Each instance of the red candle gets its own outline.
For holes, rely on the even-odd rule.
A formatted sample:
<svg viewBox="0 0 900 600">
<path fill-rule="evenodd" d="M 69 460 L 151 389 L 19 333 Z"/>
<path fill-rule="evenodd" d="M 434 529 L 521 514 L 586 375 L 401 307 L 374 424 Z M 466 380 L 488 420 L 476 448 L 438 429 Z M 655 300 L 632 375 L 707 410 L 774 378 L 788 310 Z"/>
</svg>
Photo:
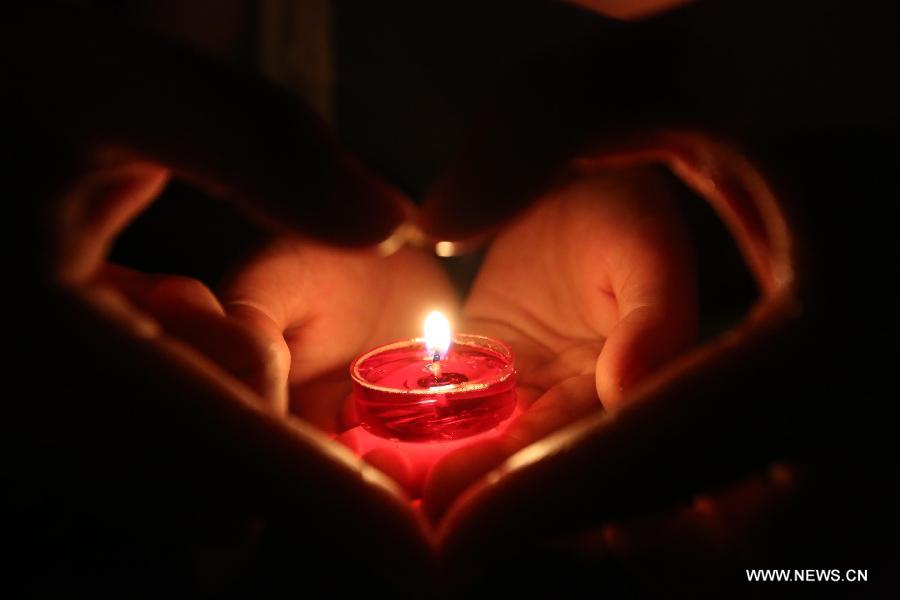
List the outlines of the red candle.
<svg viewBox="0 0 900 600">
<path fill-rule="evenodd" d="M 363 426 L 368 431 L 383 438 L 412 442 L 437 442 L 460 439 L 493 429 L 511 415 L 516 404 L 515 375 L 512 352 L 506 344 L 488 337 L 464 334 L 451 336 L 448 323 L 441 313 L 432 312 L 425 321 L 425 337 L 383 345 L 363 354 L 351 364 L 356 408 Z"/>
</svg>

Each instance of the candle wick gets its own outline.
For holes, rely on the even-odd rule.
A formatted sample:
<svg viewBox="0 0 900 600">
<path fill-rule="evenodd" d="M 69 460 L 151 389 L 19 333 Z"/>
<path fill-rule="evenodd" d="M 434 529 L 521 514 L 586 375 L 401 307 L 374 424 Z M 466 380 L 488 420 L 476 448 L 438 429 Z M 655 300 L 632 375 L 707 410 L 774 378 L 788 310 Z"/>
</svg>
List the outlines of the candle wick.
<svg viewBox="0 0 900 600">
<path fill-rule="evenodd" d="M 440 361 L 440 352 L 435 352 L 433 356 L 433 361 L 431 366 L 433 375 L 436 382 L 441 379 L 442 371 Z"/>
</svg>

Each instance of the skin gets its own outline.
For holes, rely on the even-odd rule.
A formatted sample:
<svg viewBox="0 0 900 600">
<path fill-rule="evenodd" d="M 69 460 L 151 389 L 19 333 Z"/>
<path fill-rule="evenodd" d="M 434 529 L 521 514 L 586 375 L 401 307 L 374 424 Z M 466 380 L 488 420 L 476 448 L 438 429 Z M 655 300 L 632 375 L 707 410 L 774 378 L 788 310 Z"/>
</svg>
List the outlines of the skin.
<svg viewBox="0 0 900 600">
<path fill-rule="evenodd" d="M 494 240 L 461 314 L 459 330 L 492 336 L 510 343 L 516 355 L 519 404 L 525 411 L 502 436 L 455 451 L 437 463 L 424 487 L 424 510 L 436 521 L 461 492 L 517 451 L 581 417 L 605 408 L 614 410 L 647 373 L 687 347 L 695 335 L 697 316 L 692 254 L 674 199 L 658 172 L 638 169 L 613 174 L 572 171 L 571 179 L 546 195 L 527 213 L 503 229 Z M 362 351 L 385 341 L 420 335 L 422 317 L 430 308 L 452 306 L 452 292 L 435 259 L 410 249 L 382 259 L 365 252 L 335 251 L 297 238 L 278 241 L 239 270 L 222 294 L 231 317 L 267 333 L 273 346 L 281 345 L 289 359 L 273 363 L 274 390 L 290 387 L 291 411 L 332 433 L 355 423 L 346 419 L 350 382 L 345 366 Z M 381 453 L 369 458 L 404 483 L 401 457 L 388 458 Z M 410 489 L 417 497 L 423 490 Z"/>
<path fill-rule="evenodd" d="M 461 492 L 517 451 L 586 415 L 602 410 L 616 410 L 648 373 L 686 348 L 695 337 L 697 318 L 693 256 L 674 199 L 654 170 L 639 170 L 578 176 L 540 199 L 527 213 L 502 230 L 492 244 L 463 312 L 466 330 L 493 336 L 511 343 L 516 356 L 519 403 L 526 410 L 500 437 L 452 452 L 435 466 L 425 486 L 424 506 L 431 519 L 437 520 Z"/>
<path fill-rule="evenodd" d="M 234 321 L 263 334 L 271 346 L 278 349 L 279 359 L 269 362 L 265 385 L 257 389 L 269 403 L 285 414 L 290 403 L 290 412 L 314 424 L 327 433 L 343 431 L 354 420 L 344 407 L 351 386 L 347 366 L 359 354 L 385 341 L 420 336 L 421 322 L 428 311 L 437 307 L 451 316 L 457 312 L 455 295 L 446 277 L 434 259 L 411 249 L 404 249 L 385 257 L 372 250 L 335 249 L 303 237 L 281 238 L 236 271 L 221 293 L 228 315 Z"/>
<path fill-rule="evenodd" d="M 603 585 L 602 567 L 656 562 L 647 579 L 666 572 L 672 587 L 694 589 L 685 580 L 685 569 L 734 574 L 754 560 L 849 557 L 879 565 L 896 552 L 891 466 L 893 426 L 880 400 L 891 387 L 893 340 L 881 332 L 896 319 L 894 288 L 897 238 L 885 199 L 896 195 L 897 86 L 887 74 L 897 70 L 896 18 L 879 3 L 778 4 L 736 1 L 699 3 L 646 22 L 530 67 L 480 123 L 466 149 L 431 190 L 420 220 L 435 239 L 468 240 L 500 229 L 544 194 L 572 162 L 616 169 L 662 164 L 713 206 L 736 240 L 760 289 L 761 299 L 743 320 L 721 336 L 674 359 L 639 386 L 617 410 L 591 416 L 518 452 L 459 496 L 440 521 L 438 535 L 443 560 L 456 573 L 472 573 L 472 581 L 501 580 L 492 573 L 495 557 L 508 553 L 510 566 L 538 555 L 553 563 L 547 540 L 598 567 L 597 575 L 581 572 L 582 583 Z M 577 552 L 562 540 L 594 527 L 595 545 Z M 868 298 L 885 298 L 884 310 L 867 310 Z M 855 317 L 852 327 L 834 327 L 849 313 Z M 724 575 L 723 590 L 735 586 L 734 578 Z"/>
<path fill-rule="evenodd" d="M 738 328 L 655 372 L 617 410 L 592 415 L 521 450 L 457 497 L 431 536 L 415 519 L 396 487 L 302 423 L 265 408 L 265 399 L 213 358 L 167 312 L 168 302 L 230 330 L 220 305 L 195 283 L 138 278 L 105 266 L 103 256 L 117 233 L 172 172 L 317 239 L 365 245 L 384 239 L 405 217 L 396 197 L 341 159 L 336 170 L 297 167 L 313 156 L 337 158 L 318 128 L 282 127 L 297 120 L 276 96 L 160 48 L 134 55 L 132 40 L 95 31 L 90 23 L 7 20 L 2 41 L 13 79 L 27 73 L 12 134 L 26 165 L 10 174 L 26 239 L 10 278 L 19 291 L 15 315 L 41 314 L 41 319 L 12 319 L 9 339 L 21 345 L 8 372 L 41 384 L 32 401 L 13 404 L 14 447 L 33 462 L 9 472 L 29 531 L 13 538 L 19 548 L 41 547 L 32 564 L 67 564 L 85 548 L 64 540 L 109 539 L 99 523 L 136 531 L 137 540 L 179 540 L 210 503 L 236 515 L 264 514 L 288 539 L 354 560 L 341 541 L 351 539 L 369 573 L 391 573 L 390 566 L 437 556 L 459 580 L 516 549 L 528 553 L 568 532 L 603 528 L 588 554 L 623 552 L 631 559 L 648 547 L 676 566 L 685 562 L 686 539 L 732 558 L 747 556 L 741 531 L 775 514 L 766 499 L 781 494 L 793 501 L 769 539 L 810 547 L 882 550 L 897 538 L 893 428 L 885 382 L 896 365 L 890 350 L 896 317 L 894 224 L 876 209 L 896 194 L 896 87 L 890 77 L 895 24 L 873 3 L 853 8 L 866 19 L 833 18 L 844 6 L 783 5 L 759 10 L 749 3 L 709 3 L 639 29 L 647 48 L 626 37 L 601 46 L 568 72 L 559 64 L 507 107 L 523 109 L 469 150 L 463 164 L 435 186 L 417 223 L 435 239 L 459 239 L 495 232 L 552 189 L 540 178 L 581 156 L 608 168 L 662 162 L 712 202 L 735 234 L 764 293 L 761 303 Z M 559 98 L 559 81 L 583 82 L 590 65 L 599 65 L 601 86 L 565 93 L 566 113 L 542 111 L 541 98 Z M 299 202 L 333 188 L 321 173 L 341 173 L 333 182 L 355 209 L 334 214 L 334 202 Z M 598 384 L 583 373 L 577 383 L 557 386 L 563 397 L 586 397 Z M 659 514 L 653 533 L 682 522 L 686 535 L 648 536 L 640 517 Z M 297 142 L 285 163 L 272 154 L 272 139 Z M 688 25 L 693 44 L 672 44 L 665 32 Z M 678 136 L 648 136 L 661 121 L 689 130 Z M 533 144 L 517 144 L 516 131 L 556 134 Z M 84 39 L 123 51 L 84 55 Z M 417 574 L 429 585 L 428 565 L 404 570 L 404 586 Z M 791 458 L 788 470 L 765 470 L 775 458 Z M 42 47 L 44 37 L 61 40 L 62 54 Z M 807 31 L 840 33 L 801 43 Z M 626 57 L 627 68 L 616 70 L 608 57 Z M 701 491 L 710 502 L 683 505 Z M 341 510 L 340 499 L 350 497 L 356 510 Z M 755 470 L 759 485 L 739 485 Z M 804 514 L 813 525 L 803 530 L 795 518 Z M 791 51 L 801 46 L 826 60 Z"/>
<path fill-rule="evenodd" d="M 44 569 L 71 569 L 71 565 L 106 565 L 129 553 L 153 552 L 155 586 L 185 586 L 182 549 L 197 544 L 254 543 L 264 531 L 267 544 L 315 569 L 331 562 L 302 555 L 302 544 L 313 544 L 332 556 L 350 537 L 366 559 L 347 557 L 361 572 L 389 570 L 376 558 L 405 554 L 423 580 L 429 577 L 432 552 L 422 524 L 408 508 L 402 492 L 384 476 L 335 445 L 313 427 L 279 413 L 253 390 L 265 384 L 264 372 L 279 353 L 264 335 L 228 317 L 221 303 L 201 282 L 177 275 L 139 273 L 107 262 L 106 256 L 120 231 L 156 198 L 171 176 L 203 186 L 213 195 L 244 207 L 249 217 L 331 243 L 367 248 L 389 237 L 404 219 L 404 201 L 342 152 L 308 110 L 261 82 L 243 79 L 191 53 L 176 51 L 134 32 L 111 30 L 74 10 L 38 7 L 14 12 L 3 25 L 4 67 L 10 72 L 15 118 L 9 125 L 10 144 L 17 148 L 17 166 L 9 175 L 18 225 L 11 234 L 20 252 L 8 276 L 16 290 L 9 336 L 20 341 L 8 371 L 36 384 L 34 393 L 11 409 L 9 436 L 11 503 L 10 510 L 23 516 L 9 541 L 22 551 L 11 566 L 29 583 L 43 578 Z M 127 567 L 100 583 L 92 577 L 93 568 L 73 569 L 63 585 L 47 580 L 42 587 L 112 589 L 135 572 Z M 359 509 L 347 513 L 334 498 L 358 498 Z M 66 52 L 39 41 L 54 38 Z M 246 114 L 258 115 L 246 129 Z"/>
</svg>

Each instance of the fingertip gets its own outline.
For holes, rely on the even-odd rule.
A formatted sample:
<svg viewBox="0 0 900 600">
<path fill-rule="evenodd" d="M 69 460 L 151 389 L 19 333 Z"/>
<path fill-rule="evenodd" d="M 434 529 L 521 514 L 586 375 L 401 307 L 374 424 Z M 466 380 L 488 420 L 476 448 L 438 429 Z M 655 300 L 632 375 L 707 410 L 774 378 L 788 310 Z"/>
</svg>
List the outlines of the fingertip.
<svg viewBox="0 0 900 600">
<path fill-rule="evenodd" d="M 631 382 L 640 380 L 645 368 L 632 363 L 633 375 L 626 375 L 624 365 L 618 361 L 618 357 L 612 357 L 601 354 L 598 358 L 595 379 L 597 393 L 605 409 L 610 410 L 617 408 L 622 404 L 626 394 L 626 390 L 630 388 Z"/>
<path fill-rule="evenodd" d="M 427 477 L 424 485 L 422 507 L 425 514 L 432 523 L 437 523 L 464 490 L 501 464 L 511 453 L 503 439 L 491 439 L 452 452 L 435 465 Z"/>
<path fill-rule="evenodd" d="M 145 303 L 149 310 L 156 314 L 178 314 L 191 310 L 212 315 L 224 316 L 225 312 L 218 300 L 209 288 L 199 280 L 190 277 L 177 275 L 165 275 L 163 276 L 150 276 L 152 283 L 148 288 Z"/>
<path fill-rule="evenodd" d="M 229 316 L 212 291 L 200 281 L 186 276 L 145 274 L 129 268 L 106 263 L 98 273 L 96 281 L 120 291 L 140 310 L 151 316 L 166 333 L 194 347 L 260 395 L 267 406 L 279 414 L 286 413 L 287 399 L 286 384 L 290 358 L 286 343 L 280 334 L 266 329 L 263 317 L 248 310 L 234 310 Z M 263 327 L 255 319 L 263 320 Z"/>
<path fill-rule="evenodd" d="M 268 406 L 278 414 L 286 414 L 288 410 L 288 378 L 291 361 L 290 350 L 279 327 L 271 318 L 260 310 L 247 304 L 229 303 L 224 306 L 228 318 L 235 326 L 240 327 L 253 351 L 249 353 L 253 359 L 236 375 L 265 399 Z"/>
<path fill-rule="evenodd" d="M 671 322 L 674 315 L 667 315 L 658 307 L 645 306 L 634 309 L 617 324 L 608 338 L 597 360 L 596 379 L 597 392 L 606 408 L 614 408 L 622 404 L 633 389 L 662 364 L 687 346 L 691 338 L 688 328 Z"/>
<path fill-rule="evenodd" d="M 606 409 L 613 409 L 621 405 L 629 390 L 634 384 L 640 381 L 649 369 L 648 356 L 652 351 L 645 342 L 649 336 L 648 327 L 639 316 L 629 315 L 617 324 L 597 359 L 596 380 L 597 391 Z"/>
<path fill-rule="evenodd" d="M 51 253 L 57 276 L 64 280 L 79 281 L 96 275 L 103 267 L 105 258 L 117 234 L 158 196 L 169 180 L 170 174 L 168 169 L 158 164 L 125 156 L 95 156 L 96 163 L 69 183 L 62 195 L 62 204 L 55 212 L 58 239 Z"/>
<path fill-rule="evenodd" d="M 383 447 L 374 449 L 370 451 L 362 456 L 363 460 L 391 478 L 399 485 L 411 495 L 415 494 L 412 484 L 412 468 L 408 459 L 401 453 L 390 448 Z"/>
<path fill-rule="evenodd" d="M 234 373 L 239 377 L 263 398 L 269 408 L 279 415 L 287 415 L 289 401 L 287 380 L 290 367 L 290 352 L 283 337 L 274 338 L 267 336 L 243 323 L 237 322 L 236 325 L 242 328 L 244 338 L 249 349 L 250 358 L 246 362 L 250 365 Z"/>
</svg>

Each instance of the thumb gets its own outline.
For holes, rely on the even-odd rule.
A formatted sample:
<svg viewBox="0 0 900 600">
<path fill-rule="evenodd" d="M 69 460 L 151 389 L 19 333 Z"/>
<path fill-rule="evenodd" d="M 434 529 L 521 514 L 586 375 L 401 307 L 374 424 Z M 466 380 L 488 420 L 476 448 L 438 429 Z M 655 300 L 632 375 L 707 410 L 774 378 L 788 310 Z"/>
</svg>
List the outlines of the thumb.
<svg viewBox="0 0 900 600">
<path fill-rule="evenodd" d="M 674 326 L 673 321 L 677 319 L 690 319 L 690 315 L 668 315 L 660 306 L 642 306 L 632 310 L 618 322 L 607 339 L 597 361 L 596 384 L 598 394 L 607 408 L 613 408 L 621 404 L 628 392 L 655 368 L 682 349 L 691 338 L 696 324 L 687 321 Z"/>
</svg>

